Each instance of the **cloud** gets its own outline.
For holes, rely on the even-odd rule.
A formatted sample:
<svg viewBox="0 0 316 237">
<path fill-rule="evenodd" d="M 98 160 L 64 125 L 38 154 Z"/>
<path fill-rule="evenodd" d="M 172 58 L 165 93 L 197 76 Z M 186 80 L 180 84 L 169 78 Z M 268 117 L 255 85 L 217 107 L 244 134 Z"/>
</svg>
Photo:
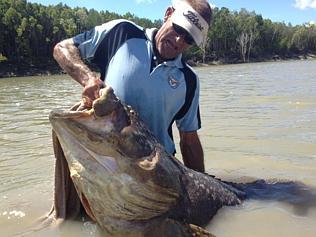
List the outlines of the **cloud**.
<svg viewBox="0 0 316 237">
<path fill-rule="evenodd" d="M 307 27 L 310 28 L 308 27 L 312 27 L 316 26 L 316 22 L 315 21 L 311 21 L 309 22 L 304 24 L 306 28 Z"/>
<path fill-rule="evenodd" d="M 297 8 L 302 9 L 312 8 L 316 9 L 316 0 L 295 0 L 295 4 L 293 5 Z"/>
<path fill-rule="evenodd" d="M 215 4 L 209 3 L 209 5 L 210 5 L 213 10 L 216 6 Z"/>
<path fill-rule="evenodd" d="M 158 0 L 135 0 L 137 4 L 148 3 L 146 4 L 151 4 L 157 1 Z"/>
</svg>

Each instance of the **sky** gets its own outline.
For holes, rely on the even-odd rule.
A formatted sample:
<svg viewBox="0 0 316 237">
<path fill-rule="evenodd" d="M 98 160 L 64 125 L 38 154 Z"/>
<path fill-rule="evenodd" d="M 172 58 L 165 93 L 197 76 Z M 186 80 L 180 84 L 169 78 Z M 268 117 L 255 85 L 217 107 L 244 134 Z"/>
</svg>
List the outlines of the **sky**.
<svg viewBox="0 0 316 237">
<path fill-rule="evenodd" d="M 316 0 L 214 0 L 208 2 L 213 6 L 220 7 L 225 7 L 233 11 L 239 11 L 242 7 L 250 11 L 254 11 L 258 14 L 261 14 L 263 18 L 270 19 L 274 22 L 283 22 L 287 24 L 298 25 L 306 23 L 316 23 Z M 171 4 L 171 0 L 29 0 L 29 2 L 34 2 L 46 5 L 55 5 L 61 2 L 71 7 L 85 7 L 89 9 L 93 8 L 98 11 L 106 10 L 120 14 L 124 14 L 129 12 L 139 17 L 144 17 L 153 20 L 162 19 L 166 9 Z"/>
</svg>

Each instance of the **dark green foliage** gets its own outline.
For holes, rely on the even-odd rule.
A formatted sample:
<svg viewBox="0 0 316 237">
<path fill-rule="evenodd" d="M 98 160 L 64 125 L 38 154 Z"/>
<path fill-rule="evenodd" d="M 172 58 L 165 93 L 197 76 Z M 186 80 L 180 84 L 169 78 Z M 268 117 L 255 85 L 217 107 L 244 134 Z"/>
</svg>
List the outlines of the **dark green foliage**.
<svg viewBox="0 0 316 237">
<path fill-rule="evenodd" d="M 79 8 L 71 8 L 61 3 L 54 6 L 45 6 L 35 3 L 29 3 L 25 0 L 0 0 L 0 61 L 21 62 L 27 62 L 36 64 L 36 62 L 45 60 L 52 61 L 52 50 L 55 44 L 63 39 L 71 37 L 79 33 L 90 29 L 94 26 L 107 22 L 114 19 L 123 18 L 130 20 L 146 28 L 154 27 L 158 28 L 163 24 L 162 20 L 155 20 L 154 22 L 145 18 L 140 18 L 131 13 L 127 13 L 122 15 L 106 11 L 97 11 L 93 9 Z M 222 60 L 226 62 L 248 61 L 250 60 L 271 57 L 275 55 L 284 56 L 289 56 L 295 53 L 307 53 L 316 51 L 316 25 L 307 25 L 293 26 L 282 23 L 273 23 L 271 20 L 263 19 L 261 15 L 242 9 L 238 12 L 234 12 L 230 11 L 226 8 L 215 8 L 214 11 L 212 25 L 209 31 L 207 41 L 203 50 L 193 46 L 186 54 L 186 58 L 195 61 L 205 62 Z"/>
<path fill-rule="evenodd" d="M 73 36 L 79 33 L 90 29 L 96 25 L 99 25 L 114 19 L 125 18 L 145 27 L 159 27 L 162 21 L 157 21 L 153 22 L 147 19 L 137 17 L 129 13 L 122 15 L 105 11 L 97 11 L 93 9 L 79 8 L 71 8 L 64 4 L 60 3 L 54 6 L 45 6 L 35 3 L 30 3 L 25 0 L 0 0 L 0 63 L 7 60 L 14 63 L 27 62 L 35 64 L 44 60 L 51 61 L 52 57 L 52 50 L 55 44 L 62 40 Z"/>
<path fill-rule="evenodd" d="M 292 25 L 278 22 L 275 23 L 268 19 L 263 19 L 261 15 L 242 9 L 238 12 L 232 12 L 225 8 L 215 8 L 212 25 L 209 31 L 209 41 L 206 50 L 207 54 L 206 59 L 211 60 L 223 60 L 227 62 L 243 61 L 268 59 L 274 56 L 283 57 L 291 57 L 296 54 L 316 53 L 316 25 L 305 24 L 293 27 Z"/>
</svg>

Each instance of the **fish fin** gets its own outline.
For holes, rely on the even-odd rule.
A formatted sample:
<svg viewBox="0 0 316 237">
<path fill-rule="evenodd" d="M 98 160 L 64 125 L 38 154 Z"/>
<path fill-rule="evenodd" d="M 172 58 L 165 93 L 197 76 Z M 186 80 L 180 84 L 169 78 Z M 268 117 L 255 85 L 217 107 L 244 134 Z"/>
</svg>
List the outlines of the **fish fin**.
<svg viewBox="0 0 316 237">
<path fill-rule="evenodd" d="M 189 224 L 190 231 L 192 234 L 192 236 L 199 237 L 216 237 L 216 236 L 212 234 L 203 228 L 199 226 L 193 224 Z"/>
</svg>

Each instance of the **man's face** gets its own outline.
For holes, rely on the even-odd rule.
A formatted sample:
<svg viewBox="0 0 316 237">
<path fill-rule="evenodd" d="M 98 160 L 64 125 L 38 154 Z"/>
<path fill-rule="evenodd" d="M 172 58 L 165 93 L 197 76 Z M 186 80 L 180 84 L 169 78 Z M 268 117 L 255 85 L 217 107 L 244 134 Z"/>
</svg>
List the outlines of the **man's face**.
<svg viewBox="0 0 316 237">
<path fill-rule="evenodd" d="M 164 21 L 164 23 L 157 33 L 155 37 L 156 49 L 157 49 L 159 53 L 161 58 L 167 60 L 172 59 L 176 57 L 191 45 L 185 42 L 183 35 L 178 34 L 175 30 L 171 21 L 170 16 L 171 16 L 173 11 L 171 7 L 170 9 L 167 10 L 166 15 Z"/>
</svg>

